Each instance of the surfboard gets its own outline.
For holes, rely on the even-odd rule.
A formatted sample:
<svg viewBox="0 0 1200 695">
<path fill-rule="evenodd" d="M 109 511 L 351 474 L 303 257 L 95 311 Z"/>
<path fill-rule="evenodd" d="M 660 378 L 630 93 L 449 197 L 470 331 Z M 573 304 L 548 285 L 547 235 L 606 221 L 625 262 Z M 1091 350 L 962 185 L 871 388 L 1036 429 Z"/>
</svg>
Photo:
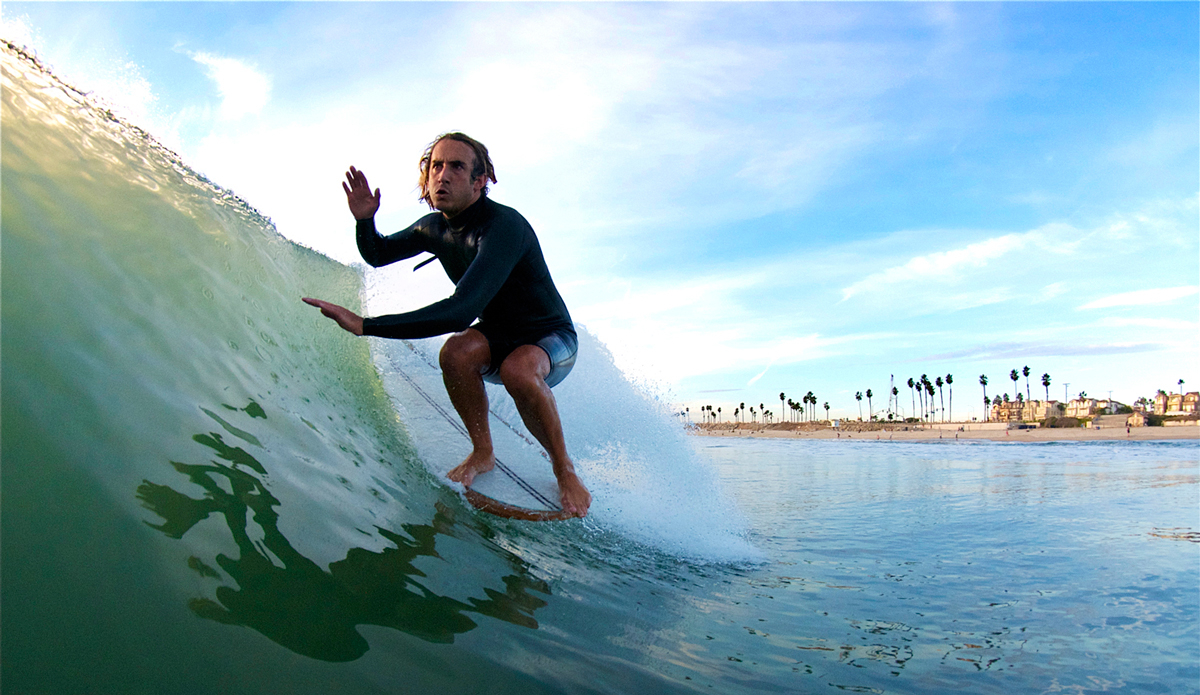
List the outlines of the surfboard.
<svg viewBox="0 0 1200 695">
<path fill-rule="evenodd" d="M 470 438 L 447 395 L 440 370 L 434 358 L 426 352 L 431 347 L 427 341 L 387 341 L 395 347 L 383 348 L 378 354 L 391 395 L 423 462 L 438 479 L 449 486 L 458 487 L 444 476 L 470 452 Z M 559 489 L 549 461 L 537 443 L 493 410 L 488 413 L 496 459 L 494 470 L 477 476 L 469 488 L 462 488 L 467 501 L 480 511 L 506 518 L 535 521 L 564 520 L 572 517 L 559 504 Z"/>
</svg>

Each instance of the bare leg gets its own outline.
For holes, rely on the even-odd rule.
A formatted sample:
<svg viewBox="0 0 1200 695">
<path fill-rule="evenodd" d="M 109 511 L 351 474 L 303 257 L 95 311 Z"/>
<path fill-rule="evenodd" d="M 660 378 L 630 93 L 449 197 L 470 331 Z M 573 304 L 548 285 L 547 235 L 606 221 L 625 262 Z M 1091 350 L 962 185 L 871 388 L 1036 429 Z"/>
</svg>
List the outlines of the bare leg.
<svg viewBox="0 0 1200 695">
<path fill-rule="evenodd" d="M 572 462 L 567 453 L 561 423 L 551 388 L 543 381 L 550 370 L 549 358 L 541 347 L 526 345 L 519 348 L 506 358 L 500 369 L 501 380 L 512 397 L 525 424 L 549 455 L 559 486 L 563 510 L 580 517 L 585 516 L 591 503 L 591 495 L 576 474 Z"/>
<path fill-rule="evenodd" d="M 469 487 L 476 476 L 491 470 L 495 464 L 493 447 L 488 419 L 488 404 L 487 395 L 481 375 L 490 363 L 490 349 L 486 339 L 478 330 L 469 329 L 450 337 L 442 348 L 439 357 L 445 385 L 451 401 L 466 427 L 473 449 L 471 453 L 462 463 L 447 474 L 448 478 Z"/>
</svg>

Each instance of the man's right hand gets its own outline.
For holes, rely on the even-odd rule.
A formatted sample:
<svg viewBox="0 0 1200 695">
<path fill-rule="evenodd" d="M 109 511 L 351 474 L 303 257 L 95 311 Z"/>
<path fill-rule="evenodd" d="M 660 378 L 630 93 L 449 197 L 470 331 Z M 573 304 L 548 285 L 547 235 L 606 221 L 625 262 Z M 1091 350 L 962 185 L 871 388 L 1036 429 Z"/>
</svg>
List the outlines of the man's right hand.
<svg viewBox="0 0 1200 695">
<path fill-rule="evenodd" d="M 377 187 L 372 195 L 370 187 L 364 174 L 351 166 L 346 175 L 347 181 L 342 184 L 347 196 L 347 201 L 351 212 L 356 220 L 364 220 L 373 218 L 380 205 L 380 192 Z"/>
</svg>

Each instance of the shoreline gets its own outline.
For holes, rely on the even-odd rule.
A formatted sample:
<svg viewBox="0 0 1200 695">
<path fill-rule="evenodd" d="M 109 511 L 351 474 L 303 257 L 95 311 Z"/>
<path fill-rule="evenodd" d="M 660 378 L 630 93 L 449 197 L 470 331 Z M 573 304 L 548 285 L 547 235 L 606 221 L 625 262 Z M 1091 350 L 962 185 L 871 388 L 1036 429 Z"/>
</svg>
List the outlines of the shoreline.
<svg viewBox="0 0 1200 695">
<path fill-rule="evenodd" d="M 964 427 L 971 426 L 976 428 L 960 432 L 956 429 L 929 427 L 924 429 L 848 428 L 774 429 L 770 426 L 762 427 L 735 427 L 728 425 L 696 425 L 687 430 L 692 436 L 788 439 L 794 440 L 905 441 L 972 440 L 1010 442 L 1142 441 L 1200 441 L 1200 425 L 1157 427 L 1132 427 L 1127 433 L 1125 427 L 1098 428 L 1036 428 L 1024 429 L 978 428 L 979 423 L 963 423 Z"/>
</svg>

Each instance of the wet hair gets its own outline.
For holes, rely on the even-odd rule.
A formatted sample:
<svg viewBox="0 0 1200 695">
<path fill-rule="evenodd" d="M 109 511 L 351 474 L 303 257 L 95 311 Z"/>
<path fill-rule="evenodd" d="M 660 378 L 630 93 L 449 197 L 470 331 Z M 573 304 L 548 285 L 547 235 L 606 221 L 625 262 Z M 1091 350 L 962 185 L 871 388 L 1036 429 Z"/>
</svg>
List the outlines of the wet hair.
<svg viewBox="0 0 1200 695">
<path fill-rule="evenodd" d="M 449 132 L 438 136 L 435 140 L 428 145 L 419 161 L 419 186 L 420 196 L 418 200 L 425 202 L 433 210 L 433 205 L 428 185 L 430 165 L 434 148 L 440 142 L 447 139 L 461 142 L 471 148 L 474 154 L 474 162 L 470 176 L 473 181 L 480 176 L 484 177 L 484 186 L 480 194 L 486 195 L 488 191 L 488 181 L 497 182 L 492 162 L 487 149 L 483 144 L 460 132 Z"/>
</svg>

